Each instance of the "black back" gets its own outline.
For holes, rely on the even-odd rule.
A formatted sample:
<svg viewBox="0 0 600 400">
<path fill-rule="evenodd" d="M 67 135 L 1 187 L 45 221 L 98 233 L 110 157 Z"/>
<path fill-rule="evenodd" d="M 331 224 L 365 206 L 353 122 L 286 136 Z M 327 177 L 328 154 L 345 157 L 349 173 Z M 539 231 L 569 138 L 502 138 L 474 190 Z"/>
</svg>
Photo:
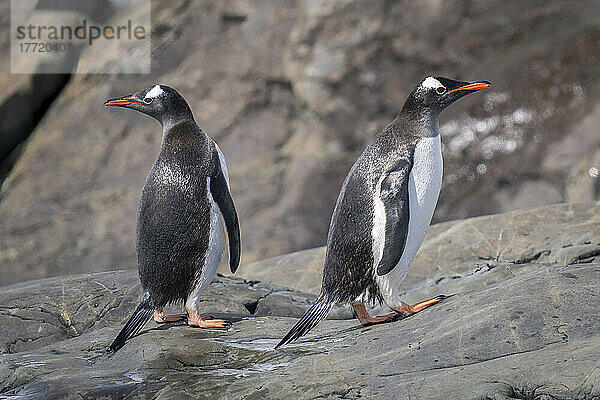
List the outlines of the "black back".
<svg viewBox="0 0 600 400">
<path fill-rule="evenodd" d="M 214 165 L 213 161 L 214 145 L 208 136 L 192 121 L 187 120 L 172 126 L 165 134 L 160 152 L 148 175 L 140 200 L 136 238 L 136 246 L 140 279 L 144 290 L 149 291 L 154 302 L 159 306 L 178 301 L 184 300 L 193 289 L 203 265 L 209 239 L 210 213 L 210 203 L 207 197 L 207 177 L 211 175 Z"/>
</svg>

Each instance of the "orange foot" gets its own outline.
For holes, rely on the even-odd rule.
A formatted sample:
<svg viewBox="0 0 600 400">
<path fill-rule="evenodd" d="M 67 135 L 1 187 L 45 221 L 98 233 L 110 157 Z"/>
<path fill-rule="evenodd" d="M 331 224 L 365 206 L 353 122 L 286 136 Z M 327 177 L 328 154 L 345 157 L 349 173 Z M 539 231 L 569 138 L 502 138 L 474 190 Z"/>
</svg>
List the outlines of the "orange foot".
<svg viewBox="0 0 600 400">
<path fill-rule="evenodd" d="M 369 315 L 364 304 L 353 304 L 352 306 L 360 323 L 365 327 L 377 324 L 384 323 L 392 322 L 396 320 L 401 317 L 401 314 L 395 313 L 378 316 L 373 317 Z"/>
<path fill-rule="evenodd" d="M 353 307 L 360 322 L 364 327 L 382 323 L 392 322 L 418 312 L 439 302 L 448 296 L 440 295 L 436 297 L 416 304 L 411 306 L 406 303 L 402 302 L 400 307 L 396 308 L 394 313 L 373 317 L 369 315 L 364 305 L 365 304 L 354 304 Z"/>
<path fill-rule="evenodd" d="M 185 314 L 181 314 L 165 315 L 163 307 L 159 307 L 154 313 L 153 317 L 155 322 L 158 323 L 163 323 L 174 322 L 182 320 L 186 318 L 188 316 Z"/>
<path fill-rule="evenodd" d="M 198 312 L 187 309 L 188 313 L 187 321 L 189 326 L 202 328 L 215 329 L 224 329 L 230 327 L 231 323 L 225 320 L 215 319 L 211 316 L 201 316 Z"/>
<path fill-rule="evenodd" d="M 406 303 L 402 302 L 400 306 L 394 310 L 404 317 L 414 314 L 439 302 L 448 297 L 444 295 L 440 295 L 435 297 L 415 304 L 411 306 Z"/>
</svg>

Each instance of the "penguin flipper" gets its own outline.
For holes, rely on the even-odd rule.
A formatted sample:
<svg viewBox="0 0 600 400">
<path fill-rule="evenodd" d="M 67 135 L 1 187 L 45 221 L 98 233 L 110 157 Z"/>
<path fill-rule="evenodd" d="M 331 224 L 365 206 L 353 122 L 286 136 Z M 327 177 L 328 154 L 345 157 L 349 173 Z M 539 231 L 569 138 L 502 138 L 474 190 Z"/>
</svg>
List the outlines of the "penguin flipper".
<svg viewBox="0 0 600 400">
<path fill-rule="evenodd" d="M 230 193 L 227 180 L 223 168 L 215 168 L 210 180 L 210 189 L 213 199 L 217 204 L 225 224 L 228 237 L 230 260 L 230 270 L 234 274 L 239 265 L 241 249 L 240 238 L 240 231 L 238 217 L 233 200 Z M 217 152 L 216 166 L 222 165 L 219 160 Z"/>
<path fill-rule="evenodd" d="M 377 275 L 381 276 L 387 274 L 397 265 L 401 258 L 405 248 L 408 232 L 410 213 L 408 183 L 409 185 L 409 177 L 412 167 L 412 163 L 407 159 L 401 159 L 393 170 L 387 174 L 381 183 L 379 197 L 384 206 L 385 214 L 385 239 L 383 253 L 382 257 L 377 266 Z"/>
</svg>

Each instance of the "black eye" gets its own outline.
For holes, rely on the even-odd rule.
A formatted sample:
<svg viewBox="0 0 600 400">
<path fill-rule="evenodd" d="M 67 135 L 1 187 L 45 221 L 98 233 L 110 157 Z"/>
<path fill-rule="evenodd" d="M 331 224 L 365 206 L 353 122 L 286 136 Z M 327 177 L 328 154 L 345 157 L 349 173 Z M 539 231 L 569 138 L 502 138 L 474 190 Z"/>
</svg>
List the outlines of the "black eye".
<svg viewBox="0 0 600 400">
<path fill-rule="evenodd" d="M 440 95 L 446 92 L 446 88 L 442 86 L 436 88 L 436 93 L 440 94 Z"/>
<path fill-rule="evenodd" d="M 146 98 L 145 97 L 143 101 L 147 104 L 150 104 L 153 100 L 153 98 L 149 97 Z"/>
</svg>

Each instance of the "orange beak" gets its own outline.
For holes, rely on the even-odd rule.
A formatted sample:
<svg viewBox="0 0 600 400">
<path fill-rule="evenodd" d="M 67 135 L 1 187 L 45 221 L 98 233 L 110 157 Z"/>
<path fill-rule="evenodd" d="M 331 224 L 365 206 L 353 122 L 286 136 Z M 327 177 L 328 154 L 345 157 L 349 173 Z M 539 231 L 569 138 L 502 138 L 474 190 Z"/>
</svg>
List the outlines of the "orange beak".
<svg viewBox="0 0 600 400">
<path fill-rule="evenodd" d="M 456 91 L 464 91 L 462 90 L 472 91 L 484 89 L 492 85 L 488 84 L 490 83 L 482 82 L 475 82 L 477 83 L 473 83 L 462 86 L 454 89 L 448 92 L 448 94 L 449 94 Z"/>
<path fill-rule="evenodd" d="M 142 105 L 141 103 L 136 101 L 130 100 L 124 100 L 118 99 L 120 100 L 110 100 L 104 103 L 106 104 L 103 105 L 108 106 L 124 106 L 130 104 L 137 104 Z"/>
</svg>

